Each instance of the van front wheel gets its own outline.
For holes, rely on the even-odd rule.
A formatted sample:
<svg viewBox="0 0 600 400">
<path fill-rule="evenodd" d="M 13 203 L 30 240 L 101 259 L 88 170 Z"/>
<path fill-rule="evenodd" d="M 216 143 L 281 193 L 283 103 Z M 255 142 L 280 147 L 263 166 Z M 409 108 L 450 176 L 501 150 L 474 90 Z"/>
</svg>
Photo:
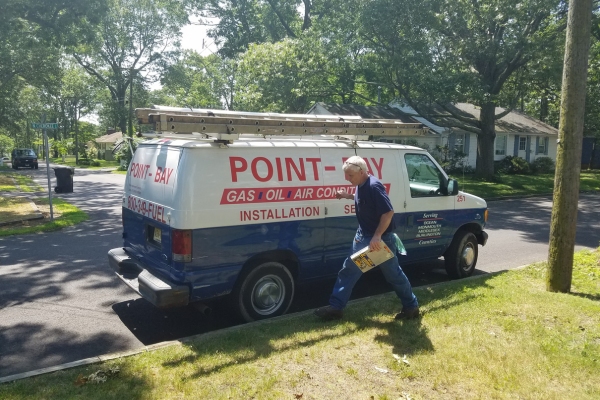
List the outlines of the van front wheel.
<svg viewBox="0 0 600 400">
<path fill-rule="evenodd" d="M 294 294 L 294 284 L 292 276 L 288 269 L 283 264 L 276 262 L 268 262 L 259 265 L 251 269 L 242 279 L 241 283 L 235 291 L 234 296 L 238 311 L 243 319 L 248 322 L 272 317 L 285 314 L 290 307 Z"/>
<path fill-rule="evenodd" d="M 471 276 L 474 271 L 478 256 L 478 243 L 474 234 L 470 232 L 465 232 L 463 231 L 456 234 L 444 257 L 445 261 L 445 267 L 448 274 L 451 278 L 456 279 Z"/>
</svg>

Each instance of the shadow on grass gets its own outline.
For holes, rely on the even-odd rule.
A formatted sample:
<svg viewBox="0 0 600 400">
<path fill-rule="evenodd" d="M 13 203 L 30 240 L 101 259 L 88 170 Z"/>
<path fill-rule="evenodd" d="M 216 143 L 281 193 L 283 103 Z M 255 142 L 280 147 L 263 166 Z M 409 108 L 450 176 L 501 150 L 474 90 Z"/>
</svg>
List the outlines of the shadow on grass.
<svg viewBox="0 0 600 400">
<path fill-rule="evenodd" d="M 351 304 L 347 309 L 343 321 L 322 322 L 311 314 L 304 313 L 298 316 L 287 316 L 279 319 L 248 325 L 230 332 L 205 335 L 190 341 L 187 346 L 195 353 L 162 363 L 165 368 L 173 368 L 211 358 L 216 354 L 220 355 L 214 365 L 197 365 L 197 370 L 186 379 L 192 379 L 217 373 L 231 366 L 250 363 L 279 352 L 307 348 L 321 342 L 349 336 L 366 329 L 378 329 L 385 332 L 376 336 L 374 340 L 391 346 L 393 354 L 404 355 L 435 351 L 421 318 L 407 321 L 398 321 L 393 319 L 400 306 L 399 300 L 391 293 Z M 415 291 L 425 314 L 422 318 L 426 318 L 427 314 L 441 308 L 452 307 L 472 300 L 473 296 L 465 294 L 456 297 L 456 294 L 470 288 L 487 287 L 487 281 L 495 275 L 485 275 L 476 279 L 454 282 L 448 285 L 424 288 Z M 444 305 L 429 306 L 434 300 Z M 332 345 L 331 352 L 339 349 Z"/>
<path fill-rule="evenodd" d="M 571 295 L 588 299 L 594 301 L 600 301 L 600 294 L 592 293 L 574 292 L 570 292 Z"/>
</svg>

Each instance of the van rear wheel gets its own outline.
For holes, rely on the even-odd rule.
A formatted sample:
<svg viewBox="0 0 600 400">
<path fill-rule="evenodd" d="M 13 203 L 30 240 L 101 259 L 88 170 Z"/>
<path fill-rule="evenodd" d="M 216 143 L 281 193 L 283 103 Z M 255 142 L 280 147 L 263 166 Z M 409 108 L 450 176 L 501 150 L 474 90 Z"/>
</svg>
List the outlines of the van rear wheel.
<svg viewBox="0 0 600 400">
<path fill-rule="evenodd" d="M 270 318 L 276 316 L 285 314 L 290 307 L 294 294 L 294 284 L 292 276 L 287 267 L 280 263 L 276 262 L 267 262 L 250 269 L 248 273 L 241 277 L 241 283 L 236 289 L 233 294 L 237 309 L 241 317 L 248 322 Z"/>
<path fill-rule="evenodd" d="M 477 262 L 478 254 L 478 243 L 474 234 L 470 232 L 460 231 L 455 235 L 451 244 L 444 256 L 445 262 L 445 268 L 449 276 L 454 279 L 457 279 L 471 276 L 474 271 Z"/>
</svg>

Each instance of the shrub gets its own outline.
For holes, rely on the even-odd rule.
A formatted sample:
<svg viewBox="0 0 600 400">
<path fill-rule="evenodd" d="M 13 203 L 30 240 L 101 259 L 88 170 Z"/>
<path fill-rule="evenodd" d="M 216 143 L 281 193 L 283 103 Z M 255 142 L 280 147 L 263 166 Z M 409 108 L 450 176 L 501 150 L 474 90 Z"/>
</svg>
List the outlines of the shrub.
<svg viewBox="0 0 600 400">
<path fill-rule="evenodd" d="M 495 163 L 495 167 L 496 172 L 500 173 L 511 174 L 529 174 L 531 171 L 530 164 L 524 159 L 520 157 L 506 156 L 505 158 Z"/>
<path fill-rule="evenodd" d="M 540 157 L 535 159 L 531 166 L 534 173 L 538 173 L 545 174 L 554 172 L 555 168 L 555 164 L 553 160 L 549 157 Z"/>
</svg>

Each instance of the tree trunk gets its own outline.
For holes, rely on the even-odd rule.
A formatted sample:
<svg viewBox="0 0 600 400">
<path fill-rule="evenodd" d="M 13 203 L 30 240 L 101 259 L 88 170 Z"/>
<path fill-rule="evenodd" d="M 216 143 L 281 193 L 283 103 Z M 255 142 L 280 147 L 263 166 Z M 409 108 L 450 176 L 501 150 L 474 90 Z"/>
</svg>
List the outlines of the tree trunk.
<svg viewBox="0 0 600 400">
<path fill-rule="evenodd" d="M 476 169 L 475 173 L 476 177 L 484 179 L 491 179 L 494 174 L 494 157 L 495 149 L 494 147 L 496 134 L 495 133 L 495 104 L 492 102 L 488 102 L 481 105 L 480 117 L 481 133 L 477 135 L 478 146 L 477 147 L 477 154 Z"/>
<path fill-rule="evenodd" d="M 117 97 L 115 100 L 118 105 L 118 125 L 120 130 L 123 134 L 127 134 L 127 110 L 125 101 L 127 93 L 127 85 L 119 85 L 117 89 Z"/>
<path fill-rule="evenodd" d="M 548 291 L 568 293 L 571 287 L 579 191 L 586 87 L 588 54 L 589 52 L 592 5 L 592 0 L 570 0 L 569 5 L 562 85 L 559 133 L 553 202 L 551 221 L 547 279 L 546 286 Z"/>
</svg>

